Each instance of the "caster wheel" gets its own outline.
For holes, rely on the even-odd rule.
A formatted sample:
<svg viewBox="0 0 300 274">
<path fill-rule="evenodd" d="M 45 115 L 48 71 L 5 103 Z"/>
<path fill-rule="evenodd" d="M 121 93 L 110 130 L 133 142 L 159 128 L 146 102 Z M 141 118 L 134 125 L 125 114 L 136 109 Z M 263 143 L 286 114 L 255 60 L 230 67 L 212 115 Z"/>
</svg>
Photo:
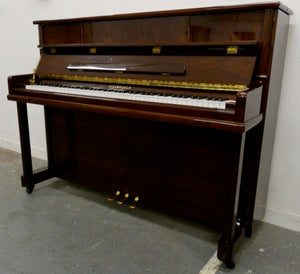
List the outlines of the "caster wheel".
<svg viewBox="0 0 300 274">
<path fill-rule="evenodd" d="M 33 192 L 34 186 L 30 187 L 26 187 L 26 191 L 29 195 L 30 194 Z"/>
<path fill-rule="evenodd" d="M 225 263 L 227 268 L 229 269 L 233 269 L 235 265 L 234 263 L 230 261 L 231 262 L 227 262 Z"/>
</svg>

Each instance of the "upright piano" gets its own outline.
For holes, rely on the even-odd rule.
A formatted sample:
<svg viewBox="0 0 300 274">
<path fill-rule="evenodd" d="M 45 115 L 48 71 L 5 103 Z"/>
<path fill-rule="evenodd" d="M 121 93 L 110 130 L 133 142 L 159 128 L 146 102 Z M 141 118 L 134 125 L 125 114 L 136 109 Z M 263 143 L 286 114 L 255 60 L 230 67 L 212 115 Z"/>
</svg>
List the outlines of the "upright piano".
<svg viewBox="0 0 300 274">
<path fill-rule="evenodd" d="M 23 167 L 22 186 L 31 194 L 35 185 L 52 177 L 56 177 L 90 186 L 113 196 L 112 200 L 135 207 L 138 203 L 147 207 L 190 219 L 220 229 L 221 235 L 218 245 L 218 258 L 230 268 L 234 266 L 232 259 L 234 245 L 240 237 L 251 235 L 257 188 L 267 185 L 268 181 L 280 91 L 290 10 L 279 2 L 246 5 L 166 11 L 60 20 L 36 21 L 39 31 L 40 60 L 33 74 L 14 76 L 8 78 L 9 90 L 8 99 L 17 103 Z M 44 109 L 47 144 L 48 166 L 42 170 L 33 171 L 28 124 L 27 103 L 42 105 Z M 266 195 L 265 186 L 257 193 L 262 197 Z"/>
</svg>

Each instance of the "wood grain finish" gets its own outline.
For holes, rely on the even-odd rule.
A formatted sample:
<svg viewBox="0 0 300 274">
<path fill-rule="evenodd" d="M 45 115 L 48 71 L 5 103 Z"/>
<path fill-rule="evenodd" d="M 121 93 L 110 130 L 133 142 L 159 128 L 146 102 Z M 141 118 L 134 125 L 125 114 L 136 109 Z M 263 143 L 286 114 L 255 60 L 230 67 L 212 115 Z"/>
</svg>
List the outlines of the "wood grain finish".
<svg viewBox="0 0 300 274">
<path fill-rule="evenodd" d="M 129 14 L 119 14 L 115 15 L 101 16 L 81 18 L 68 19 L 50 20 L 44 20 L 34 21 L 34 24 L 45 25 L 45 24 L 66 23 L 88 22 L 93 21 L 104 21 L 124 19 L 144 18 L 155 17 L 173 16 L 184 15 L 193 15 L 197 14 L 202 15 L 208 13 L 221 13 L 225 12 L 228 13 L 238 11 L 246 11 L 250 12 L 254 10 L 276 9 L 280 10 L 288 15 L 292 15 L 293 11 L 283 4 L 279 2 L 274 2 L 272 3 L 268 2 L 266 3 L 248 4 L 244 5 L 224 6 L 211 7 L 201 8 L 188 9 L 178 10 L 173 10 L 150 12 L 145 12 Z"/>
<path fill-rule="evenodd" d="M 52 121 L 51 125 L 57 125 L 52 130 L 53 147 L 55 151 L 59 151 L 56 161 L 63 164 L 68 157 L 75 161 L 71 169 L 65 166 L 59 170 L 59 177 L 70 178 L 79 182 L 84 181 L 94 187 L 113 194 L 117 188 L 124 193 L 128 192 L 141 198 L 143 205 L 195 218 L 209 223 L 219 227 L 223 225 L 224 212 L 230 184 L 235 182 L 233 169 L 237 169 L 239 149 L 239 134 L 227 131 L 216 134 L 215 130 L 210 130 L 171 123 L 159 123 L 142 119 L 125 118 L 99 114 L 95 115 L 85 112 L 71 111 L 48 108 L 47 111 Z M 207 206 L 206 211 L 199 212 L 199 208 L 204 202 Z M 70 132 L 62 132 L 61 128 L 68 129 L 70 124 L 74 125 Z M 75 139 L 74 147 L 70 147 L 70 138 Z M 210 199 L 211 195 L 216 195 L 217 203 Z M 72 151 L 76 156 L 69 156 Z M 216 158 L 221 160 L 216 162 Z"/>
<path fill-rule="evenodd" d="M 226 56 L 149 56 L 140 55 L 136 56 L 110 55 L 103 55 L 91 56 L 87 59 L 85 55 L 43 55 L 36 70 L 36 74 L 51 74 L 88 76 L 118 78 L 141 79 L 149 79 L 161 81 L 170 81 L 208 83 L 217 83 L 239 85 L 250 85 L 256 59 L 256 56 L 237 56 L 233 58 Z M 114 64 L 139 63 L 142 59 L 142 64 L 157 64 L 161 63 L 176 64 L 182 64 L 185 68 L 186 72 L 182 75 L 156 74 L 147 74 L 123 72 L 122 75 L 112 72 L 86 71 L 82 70 L 78 71 L 73 71 L 66 69 L 72 62 L 76 62 L 102 64 Z M 237 67 L 242 68 L 237 71 Z"/>
<path fill-rule="evenodd" d="M 22 185 L 31 193 L 35 184 L 54 176 L 87 185 L 99 190 L 112 194 L 119 190 L 123 193 L 130 193 L 130 197 L 139 196 L 142 204 L 148 207 L 195 220 L 222 230 L 218 246 L 218 256 L 229 268 L 233 267 L 232 259 L 238 238 L 251 235 L 258 175 L 260 168 L 260 157 L 267 111 L 277 107 L 270 105 L 270 98 L 279 97 L 279 90 L 268 90 L 272 83 L 272 65 L 282 72 L 283 61 L 274 63 L 275 35 L 277 40 L 284 34 L 277 31 L 293 12 L 279 2 L 248 5 L 121 15 L 35 22 L 39 27 L 41 58 L 36 75 L 23 75 L 9 77 L 9 100 L 17 101 L 21 142 L 23 170 Z M 93 85 L 99 88 L 107 88 L 110 83 L 82 80 L 94 77 L 121 79 L 136 78 L 143 81 L 197 82 L 232 85 L 237 84 L 245 85 L 244 90 L 200 90 L 178 86 L 148 86 L 139 82 L 130 86 L 119 85 L 135 92 L 212 97 L 216 99 L 230 99 L 233 104 L 227 104 L 225 109 L 209 109 L 201 107 L 177 106 L 165 104 L 58 94 L 24 88 L 35 78 L 35 83 L 57 85 L 79 85 L 83 88 Z M 45 170 L 33 172 L 32 168 L 26 103 L 44 105 L 48 156 L 48 166 Z M 160 68 L 160 73 L 138 73 L 134 71 L 120 74 L 103 71 L 90 71 L 70 70 L 66 67 L 73 62 L 104 64 L 142 64 Z M 172 68 L 172 64 L 180 64 L 180 73 L 167 75 L 161 73 L 165 68 L 160 63 Z M 66 75 L 74 78 L 52 77 L 48 75 Z M 266 120 L 273 124 L 276 114 Z M 270 138 L 274 134 L 274 130 L 263 138 Z M 76 75 L 89 77 L 76 80 Z M 279 16 L 286 19 L 278 20 Z"/>
</svg>

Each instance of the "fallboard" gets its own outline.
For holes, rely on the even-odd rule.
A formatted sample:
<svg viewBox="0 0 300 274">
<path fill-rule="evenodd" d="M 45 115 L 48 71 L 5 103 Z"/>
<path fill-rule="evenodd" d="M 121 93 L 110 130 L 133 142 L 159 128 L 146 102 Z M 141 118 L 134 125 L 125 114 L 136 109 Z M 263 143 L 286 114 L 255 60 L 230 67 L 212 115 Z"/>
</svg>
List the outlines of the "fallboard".
<svg viewBox="0 0 300 274">
<path fill-rule="evenodd" d="M 256 43 L 244 44 L 230 45 L 220 44 L 210 45 L 176 46 L 163 46 L 159 47 L 151 46 L 144 46 L 140 47 L 130 46 L 123 47 L 119 46 L 108 47 L 98 46 L 76 46 L 72 47 L 60 45 L 43 48 L 40 61 L 36 70 L 36 74 L 39 78 L 107 83 L 148 86 L 175 87 L 193 89 L 214 89 L 240 91 L 245 89 L 250 85 L 256 61 L 257 51 Z"/>
</svg>

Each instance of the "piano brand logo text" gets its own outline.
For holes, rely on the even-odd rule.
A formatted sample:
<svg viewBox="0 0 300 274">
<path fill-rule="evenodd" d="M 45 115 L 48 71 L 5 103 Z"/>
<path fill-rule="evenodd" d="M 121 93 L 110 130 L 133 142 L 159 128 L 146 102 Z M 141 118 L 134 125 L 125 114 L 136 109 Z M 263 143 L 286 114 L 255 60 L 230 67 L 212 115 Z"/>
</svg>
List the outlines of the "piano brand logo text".
<svg viewBox="0 0 300 274">
<path fill-rule="evenodd" d="M 131 90 L 131 86 L 127 86 L 115 85 L 109 85 L 109 89 L 116 90 L 120 90 L 124 91 L 127 90 Z"/>
</svg>

